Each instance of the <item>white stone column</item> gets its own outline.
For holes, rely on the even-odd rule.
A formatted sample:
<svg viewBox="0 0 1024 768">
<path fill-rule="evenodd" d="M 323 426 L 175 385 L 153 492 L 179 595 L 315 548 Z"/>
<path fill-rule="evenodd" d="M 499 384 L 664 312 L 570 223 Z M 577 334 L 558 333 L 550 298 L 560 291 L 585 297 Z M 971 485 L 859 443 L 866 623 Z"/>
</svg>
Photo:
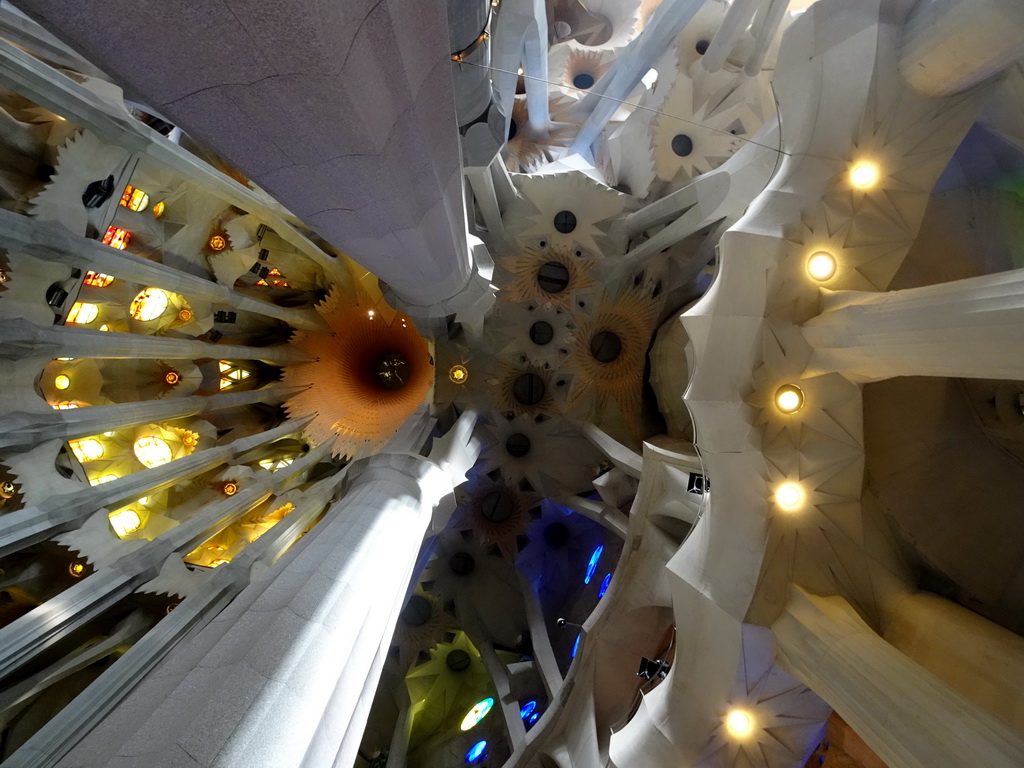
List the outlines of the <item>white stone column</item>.
<svg viewBox="0 0 1024 768">
<path fill-rule="evenodd" d="M 148 468 L 103 484 L 85 487 L 74 492 L 55 494 L 38 503 L 7 514 L 0 517 L 0 557 L 53 536 L 76 525 L 97 510 L 103 508 L 115 508 L 144 495 L 148 495 L 224 463 L 253 449 L 290 435 L 302 428 L 303 421 L 288 420 L 281 425 L 268 431 L 236 440 L 227 445 L 203 450 L 154 468 Z"/>
<path fill-rule="evenodd" d="M 1024 56 L 1024 4 L 1017 0 L 917 0 L 905 23 L 899 58 L 899 68 L 906 82 L 921 94 L 930 97 L 944 97 L 956 94 L 999 73 Z"/>
<path fill-rule="evenodd" d="M 172 268 L 129 252 L 106 246 L 97 241 L 75 235 L 57 222 L 42 220 L 0 209 L 0 246 L 48 262 L 57 262 L 100 272 L 145 286 L 152 286 L 184 295 L 188 298 L 205 300 L 218 305 L 278 319 L 294 327 L 309 330 L 324 330 L 327 326 L 315 310 L 287 308 L 240 293 L 223 284 Z"/>
<path fill-rule="evenodd" d="M 185 521 L 88 576 L 0 630 L 0 680 L 8 677 L 45 650 L 88 621 L 94 619 L 138 587 L 156 576 L 168 558 L 182 556 L 229 525 L 284 486 L 288 479 L 309 469 L 329 454 L 330 443 L 323 443 L 287 468 L 276 472 L 260 471 L 234 496 L 219 498 L 200 507 Z"/>
<path fill-rule="evenodd" d="M 117 624 L 109 636 L 104 637 L 95 644 L 81 649 L 54 663 L 39 672 L 0 691 L 0 713 L 5 715 L 12 710 L 17 710 L 40 692 L 112 653 L 116 653 L 121 646 L 132 643 L 148 630 L 156 619 L 151 615 L 144 615 L 142 611 L 135 611 Z"/>
<path fill-rule="evenodd" d="M 464 414 L 445 438 L 438 439 L 429 459 L 407 454 L 380 454 L 350 468 L 348 493 L 278 566 L 248 587 L 212 624 L 178 647 L 96 731 L 88 749 L 74 749 L 66 759 L 73 765 L 133 766 L 159 763 L 168 755 L 186 752 L 216 755 L 219 766 L 271 765 L 280 768 L 325 765 L 349 766 L 354 760 L 386 647 L 398 617 L 420 546 L 435 507 L 452 492 L 480 451 L 471 433 L 476 414 Z M 196 685 L 205 692 L 197 699 Z"/>
<path fill-rule="evenodd" d="M 659 6 L 640 35 L 630 42 L 611 67 L 581 101 L 583 111 L 589 114 L 567 154 L 586 152 L 596 140 L 612 116 L 685 26 L 689 23 L 704 5 L 704 0 L 665 0 Z"/>
<path fill-rule="evenodd" d="M 238 392 L 223 392 L 207 396 L 194 396 L 65 409 L 52 409 L 40 412 L 12 411 L 0 417 L 0 449 L 26 448 L 51 439 L 67 440 L 85 437 L 122 427 L 128 427 L 187 417 L 259 403 L 276 404 L 302 389 L 272 384 L 264 388 Z"/>
<path fill-rule="evenodd" d="M 717 72 L 723 67 L 739 40 L 750 24 L 758 7 L 758 0 L 733 0 L 719 28 L 711 40 L 707 49 L 701 60 L 701 67 L 708 72 Z"/>
<path fill-rule="evenodd" d="M 940 766 L 984 766 L 988 768 L 1018 768 L 1024 764 L 1024 740 L 874 633 L 841 597 L 816 597 L 794 586 L 786 610 L 772 626 L 776 641 L 776 659 L 780 666 L 818 694 L 844 718 L 890 768 L 936 768 Z"/>
<path fill-rule="evenodd" d="M 8 759 L 9 768 L 50 768 L 75 745 L 84 739 L 88 750 L 88 734 L 139 684 L 175 644 L 191 633 L 208 624 L 250 581 L 257 569 L 265 569 L 287 551 L 319 516 L 346 474 L 343 470 L 334 476 L 319 482 L 304 493 L 296 509 L 227 564 L 214 570 L 205 584 L 188 597 L 77 697 L 38 731 Z"/>
<path fill-rule="evenodd" d="M 17 360 L 36 357 L 69 357 L 119 359 L 207 359 L 258 360 L 277 365 L 284 365 L 308 361 L 307 356 L 296 348 L 286 344 L 259 347 L 215 344 L 197 340 L 138 334 L 100 331 L 70 326 L 41 326 L 22 318 L 4 319 L 0 326 L 0 360 Z"/>
<path fill-rule="evenodd" d="M 1004 379 L 1024 379 L 1024 270 L 1016 270 L 913 289 L 879 293 L 822 291 L 823 312 L 805 323 L 802 331 L 812 350 L 805 376 L 837 371 L 854 381 L 869 382 L 900 376 L 935 376 Z"/>
</svg>

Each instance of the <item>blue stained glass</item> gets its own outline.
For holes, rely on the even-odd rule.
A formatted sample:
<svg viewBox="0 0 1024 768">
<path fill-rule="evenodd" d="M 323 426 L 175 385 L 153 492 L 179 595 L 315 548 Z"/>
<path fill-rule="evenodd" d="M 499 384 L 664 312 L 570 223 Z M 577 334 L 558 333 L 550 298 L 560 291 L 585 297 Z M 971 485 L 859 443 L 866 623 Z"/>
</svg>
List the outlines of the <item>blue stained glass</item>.
<svg viewBox="0 0 1024 768">
<path fill-rule="evenodd" d="M 540 718 L 541 714 L 540 712 L 536 712 L 531 715 L 528 721 L 528 725 L 533 725 Z"/>
<path fill-rule="evenodd" d="M 571 654 L 571 658 L 575 658 L 581 638 L 581 634 L 578 634 L 574 643 L 572 647 Z"/>
<path fill-rule="evenodd" d="M 585 584 L 589 584 L 591 581 L 596 571 L 597 566 L 604 549 L 603 545 L 599 545 L 593 552 L 588 565 L 584 581 Z"/>
<path fill-rule="evenodd" d="M 612 574 L 608 573 L 604 578 L 601 583 L 598 593 L 598 599 L 602 598 L 606 592 L 610 584 Z"/>
<path fill-rule="evenodd" d="M 536 700 L 531 700 L 526 703 L 520 710 L 520 715 L 523 720 L 526 720 L 536 710 L 537 704 Z"/>
<path fill-rule="evenodd" d="M 481 740 L 471 747 L 469 751 L 466 753 L 465 762 L 468 764 L 473 764 L 485 757 L 485 751 L 488 743 L 484 740 Z"/>
</svg>

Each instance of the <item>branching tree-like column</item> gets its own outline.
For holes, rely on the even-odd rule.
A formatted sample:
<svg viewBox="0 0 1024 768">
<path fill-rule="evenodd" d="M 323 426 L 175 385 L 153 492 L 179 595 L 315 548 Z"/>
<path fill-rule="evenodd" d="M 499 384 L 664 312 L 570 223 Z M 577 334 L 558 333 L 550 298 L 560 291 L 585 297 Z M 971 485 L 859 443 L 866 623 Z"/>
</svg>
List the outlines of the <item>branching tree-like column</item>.
<svg viewBox="0 0 1024 768">
<path fill-rule="evenodd" d="M 9 88 L 61 116 L 91 131 L 106 142 L 146 157 L 171 171 L 195 181 L 226 202 L 260 216 L 285 240 L 324 269 L 327 274 L 335 277 L 344 271 L 339 262 L 325 253 L 291 224 L 298 221 L 289 212 L 261 191 L 253 190 L 214 168 L 197 156 L 131 117 L 124 108 L 118 109 L 89 89 L 6 40 L 0 40 L 0 76 Z"/>
<path fill-rule="evenodd" d="M 189 360 L 204 359 L 258 360 L 273 364 L 283 365 L 307 361 L 307 357 L 295 347 L 285 344 L 260 347 L 214 344 L 197 340 L 103 331 L 65 326 L 42 326 L 25 319 L 4 319 L 0 326 L 0 359 L 7 360 L 48 357 L 73 357 L 115 359 L 185 359 Z"/>
<path fill-rule="evenodd" d="M 352 765 L 384 659 L 424 535 L 434 516 L 477 457 L 479 446 L 472 436 L 475 413 L 464 414 L 445 438 L 437 441 L 429 459 L 409 454 L 380 454 L 351 467 L 348 493 L 275 568 L 249 586 L 215 621 L 173 651 L 95 731 L 66 757 L 70 764 L 82 766 L 136 766 L 176 755 L 188 764 L 187 754 L 216 754 L 219 766 L 271 765 L 277 767 Z"/>
<path fill-rule="evenodd" d="M 345 477 L 344 470 L 308 488 L 297 503 L 297 509 L 282 520 L 225 565 L 214 570 L 206 583 L 191 594 L 57 715 L 7 759 L 10 768 L 47 768 L 54 765 L 114 709 L 176 644 L 189 634 L 206 625 L 251 581 L 252 576 L 273 563 L 299 539 L 317 519 Z"/>
<path fill-rule="evenodd" d="M 330 443 L 324 443 L 279 472 L 261 471 L 235 495 L 214 500 L 200 507 L 185 521 L 124 555 L 108 566 L 85 578 L 0 630 L 0 681 L 9 676 L 38 654 L 86 622 L 95 618 L 122 598 L 157 575 L 165 562 L 172 556 L 181 557 L 235 521 L 283 487 L 289 478 L 310 468 L 329 455 Z"/>
<path fill-rule="evenodd" d="M 109 482 L 83 488 L 74 492 L 57 493 L 41 501 L 0 517 L 0 556 L 12 553 L 22 548 L 49 538 L 80 523 L 95 511 L 104 507 L 115 508 L 144 495 L 149 495 L 222 464 L 253 449 L 295 433 L 301 428 L 304 421 L 289 420 L 274 429 L 236 440 L 229 444 L 195 452 L 189 456 L 123 476 Z"/>
<path fill-rule="evenodd" d="M 95 240 L 77 236 L 56 222 L 37 219 L 0 209 L 0 247 L 47 261 L 54 261 L 104 273 L 121 279 L 159 288 L 234 309 L 255 313 L 280 320 L 294 327 L 309 330 L 323 330 L 326 326 L 313 308 L 297 309 L 284 307 L 240 293 L 223 284 L 176 269 L 129 252 L 104 245 Z"/>
<path fill-rule="evenodd" d="M 805 376 L 837 371 L 857 382 L 870 382 L 898 376 L 943 376 L 1002 379 L 1024 379 L 1024 270 L 1016 270 L 913 289 L 881 293 L 823 292 L 823 313 L 803 324 L 803 335 L 813 349 Z"/>
<path fill-rule="evenodd" d="M 872 631 L 842 597 L 817 597 L 794 586 L 787 609 L 772 627 L 776 640 L 776 654 L 779 665 L 818 694 L 846 720 L 890 768 L 934 768 L 938 766 L 985 766 L 989 768 L 1018 768 L 1024 764 L 1024 741 L 1004 724 L 955 691 Z"/>
<path fill-rule="evenodd" d="M 276 404 L 301 389 L 272 384 L 264 388 L 238 392 L 223 392 L 207 396 L 194 396 L 122 403 L 66 409 L 51 409 L 40 412 L 12 411 L 0 417 L 0 449 L 25 448 L 51 439 L 70 440 L 116 429 L 187 417 L 259 403 Z"/>
</svg>

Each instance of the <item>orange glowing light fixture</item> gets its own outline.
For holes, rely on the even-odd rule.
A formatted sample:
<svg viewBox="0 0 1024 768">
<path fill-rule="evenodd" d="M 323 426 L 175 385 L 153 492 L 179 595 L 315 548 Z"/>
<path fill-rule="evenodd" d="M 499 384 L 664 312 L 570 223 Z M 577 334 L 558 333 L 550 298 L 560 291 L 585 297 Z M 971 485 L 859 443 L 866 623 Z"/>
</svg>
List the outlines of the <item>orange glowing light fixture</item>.
<svg viewBox="0 0 1024 768">
<path fill-rule="evenodd" d="M 449 371 L 449 379 L 454 383 L 459 384 L 463 384 L 467 381 L 469 376 L 468 370 L 465 366 L 458 364 L 451 367 Z"/>
<path fill-rule="evenodd" d="M 212 235 L 208 242 L 209 249 L 215 252 L 223 251 L 227 246 L 227 239 L 221 235 Z"/>
</svg>

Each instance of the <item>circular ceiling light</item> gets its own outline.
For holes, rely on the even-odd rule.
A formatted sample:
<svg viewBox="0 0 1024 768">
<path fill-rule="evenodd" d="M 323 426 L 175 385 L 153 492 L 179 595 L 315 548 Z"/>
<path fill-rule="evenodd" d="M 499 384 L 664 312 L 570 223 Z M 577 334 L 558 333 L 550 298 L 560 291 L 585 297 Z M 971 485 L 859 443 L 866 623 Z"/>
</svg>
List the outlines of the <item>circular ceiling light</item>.
<svg viewBox="0 0 1024 768">
<path fill-rule="evenodd" d="M 809 275 L 814 279 L 820 281 L 825 281 L 834 276 L 837 266 L 835 258 L 829 253 L 823 251 L 819 251 L 811 255 L 807 262 L 806 268 Z"/>
<path fill-rule="evenodd" d="M 776 392 L 775 399 L 776 406 L 782 413 L 791 414 L 800 410 L 804 404 L 805 399 L 802 390 L 797 386 L 790 384 L 782 385 Z"/>
<path fill-rule="evenodd" d="M 727 714 L 725 722 L 727 730 L 732 737 L 741 739 L 747 737 L 752 733 L 754 724 L 750 714 L 743 710 L 736 709 L 731 711 Z"/>
<path fill-rule="evenodd" d="M 875 185 L 878 179 L 879 173 L 877 166 L 869 162 L 858 162 L 850 169 L 850 180 L 853 186 L 859 189 L 866 189 Z"/>
<path fill-rule="evenodd" d="M 468 380 L 468 370 L 465 366 L 458 364 L 451 367 L 449 371 L 449 378 L 453 383 L 462 384 Z"/>
<path fill-rule="evenodd" d="M 54 382 L 54 386 L 59 390 L 64 390 L 68 389 L 71 383 L 71 380 L 69 376 L 65 374 L 60 374 L 55 377 Z"/>
<path fill-rule="evenodd" d="M 790 482 L 786 482 L 778 487 L 775 494 L 775 502 L 784 510 L 791 511 L 800 507 L 804 500 L 804 492 L 798 484 Z"/>
</svg>

